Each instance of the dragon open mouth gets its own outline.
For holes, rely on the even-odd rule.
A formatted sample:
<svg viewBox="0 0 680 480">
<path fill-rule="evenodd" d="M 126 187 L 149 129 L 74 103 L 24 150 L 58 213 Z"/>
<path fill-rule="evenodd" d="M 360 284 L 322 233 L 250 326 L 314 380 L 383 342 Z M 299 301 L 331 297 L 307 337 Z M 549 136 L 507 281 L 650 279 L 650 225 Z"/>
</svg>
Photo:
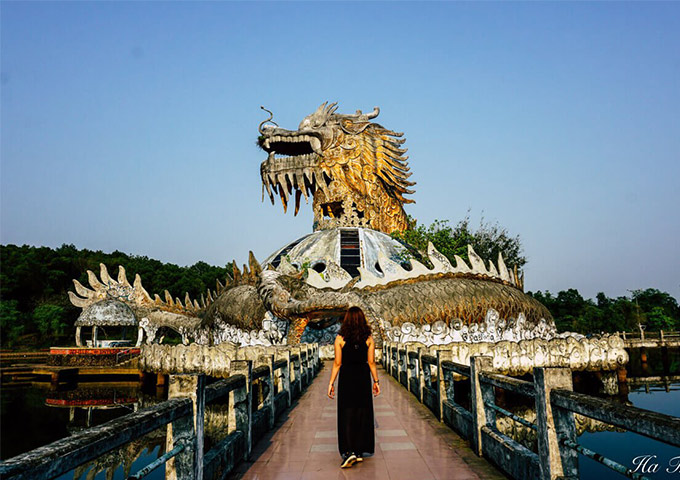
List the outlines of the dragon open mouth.
<svg viewBox="0 0 680 480">
<path fill-rule="evenodd" d="M 322 156 L 321 151 L 322 140 L 316 135 L 312 135 L 275 128 L 264 128 L 258 142 L 259 146 L 268 153 L 268 159 L 261 164 L 261 176 L 263 184 L 263 199 L 265 190 L 273 205 L 276 194 L 280 197 L 285 212 L 287 211 L 289 196 L 295 193 L 295 202 L 294 215 L 298 213 L 302 196 L 308 201 L 318 188 L 325 190 L 332 180 L 318 168 L 318 159 Z"/>
</svg>

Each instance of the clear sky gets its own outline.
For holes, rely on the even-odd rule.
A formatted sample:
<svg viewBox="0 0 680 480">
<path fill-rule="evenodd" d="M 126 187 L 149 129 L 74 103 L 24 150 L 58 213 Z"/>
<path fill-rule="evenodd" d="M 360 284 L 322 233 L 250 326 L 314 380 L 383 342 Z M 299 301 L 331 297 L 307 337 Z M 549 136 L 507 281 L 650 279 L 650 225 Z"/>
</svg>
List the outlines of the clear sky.
<svg viewBox="0 0 680 480">
<path fill-rule="evenodd" d="M 1 2 L 1 142 L 0 242 L 58 247 L 67 242 L 81 248 L 125 251 L 187 266 L 201 260 L 220 266 L 233 259 L 244 264 L 251 249 L 261 261 L 287 242 L 311 231 L 311 206 L 303 206 L 298 217 L 262 201 L 258 166 L 266 157 L 255 145 L 262 104 L 273 111 L 280 126 L 293 129 L 324 100 L 339 102 L 341 113 L 381 106 L 380 124 L 405 133 L 416 192 L 407 212 L 426 225 L 436 219 L 460 220 L 469 209 L 474 224 L 483 217 L 521 236 L 529 262 L 525 270 L 527 290 L 576 288 L 589 298 L 601 290 L 610 296 L 628 295 L 627 289 L 655 287 L 680 298 L 680 165 L 680 3 L 603 3 L 466 3 L 54 2 Z"/>
</svg>

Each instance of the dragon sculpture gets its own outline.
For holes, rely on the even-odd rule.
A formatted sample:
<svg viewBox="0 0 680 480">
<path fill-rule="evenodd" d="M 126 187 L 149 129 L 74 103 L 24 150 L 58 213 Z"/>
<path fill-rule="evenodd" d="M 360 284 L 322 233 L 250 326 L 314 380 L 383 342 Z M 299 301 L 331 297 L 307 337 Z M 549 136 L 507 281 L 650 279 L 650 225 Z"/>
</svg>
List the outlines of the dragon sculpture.
<svg viewBox="0 0 680 480">
<path fill-rule="evenodd" d="M 337 114 L 337 105 L 325 103 L 300 123 L 298 130 L 284 130 L 272 122 L 273 114 L 259 126 L 258 145 L 268 154 L 261 166 L 263 189 L 273 203 L 278 195 L 286 211 L 290 196 L 295 195 L 295 214 L 299 211 L 301 197 L 313 198 L 314 232 L 288 244 L 260 264 L 251 253 L 248 266 L 233 269 L 233 275 L 198 300 L 187 297 L 183 301 L 165 292 L 164 298 L 147 294 L 138 275 L 130 285 L 122 266 L 115 280 L 102 264 L 99 278 L 88 271 L 90 289 L 74 280 L 76 293 L 68 292 L 73 304 L 84 309 L 79 321 L 82 326 L 108 321 L 94 311 L 102 301 L 122 302 L 131 310 L 147 343 L 159 342 L 165 329 L 179 331 L 184 343 L 215 345 L 228 341 L 243 345 L 271 345 L 309 341 L 332 342 L 344 310 L 354 305 L 363 309 L 379 340 L 419 341 L 427 345 L 454 342 L 490 342 L 539 338 L 549 339 L 556 335 L 554 323 L 547 308 L 523 292 L 523 278 L 515 269 L 508 269 L 500 255 L 495 263 L 483 260 L 468 246 L 468 262 L 456 256 L 454 265 L 430 244 L 427 252 L 417 254 L 387 234 L 407 229 L 404 204 L 413 202 L 403 196 L 412 193 L 403 135 L 373 122 L 380 112 L 376 106 L 371 113 Z"/>
</svg>

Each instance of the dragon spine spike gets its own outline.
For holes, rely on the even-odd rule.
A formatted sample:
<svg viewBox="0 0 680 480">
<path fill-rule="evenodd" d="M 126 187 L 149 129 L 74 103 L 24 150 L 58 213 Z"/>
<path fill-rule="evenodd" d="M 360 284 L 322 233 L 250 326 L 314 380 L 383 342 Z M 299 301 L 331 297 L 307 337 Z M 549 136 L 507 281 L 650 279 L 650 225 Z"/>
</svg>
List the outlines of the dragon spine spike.
<svg viewBox="0 0 680 480">
<path fill-rule="evenodd" d="M 233 274 L 234 284 L 235 286 L 240 284 L 241 282 L 241 273 L 234 259 L 232 263 L 233 269 Z"/>
<path fill-rule="evenodd" d="M 166 303 L 170 306 L 174 306 L 174 302 L 172 297 L 168 290 L 164 290 L 165 302 Z"/>
<path fill-rule="evenodd" d="M 152 300 L 149 294 L 145 289 L 142 284 L 141 278 L 139 274 L 136 274 L 135 277 L 134 285 L 133 289 L 138 293 L 144 301 L 148 303 L 152 302 Z"/>
<path fill-rule="evenodd" d="M 164 303 L 158 294 L 154 294 L 154 303 L 158 305 L 162 305 Z"/>
<path fill-rule="evenodd" d="M 378 251 L 378 262 L 383 273 L 383 275 L 381 283 L 387 283 L 390 281 L 395 280 L 399 278 L 403 278 L 405 270 L 398 264 L 387 257 L 382 251 Z"/>
<path fill-rule="evenodd" d="M 216 279 L 216 286 L 217 292 L 221 293 L 224 289 L 225 288 L 223 284 L 218 280 L 220 279 Z"/>
<path fill-rule="evenodd" d="M 360 274 L 360 281 L 356 284 L 356 288 L 361 288 L 378 285 L 382 284 L 382 278 L 376 276 L 370 271 L 363 267 L 358 267 Z"/>
<path fill-rule="evenodd" d="M 88 280 L 91 287 L 95 290 L 99 290 L 103 288 L 104 286 L 97 278 L 95 274 L 90 270 L 87 270 Z"/>
<path fill-rule="evenodd" d="M 513 268 L 514 284 L 519 287 L 520 285 L 518 268 L 517 265 L 514 265 Z"/>
<path fill-rule="evenodd" d="M 287 256 L 282 256 L 280 262 L 280 263 L 276 270 L 278 272 L 285 275 L 293 275 L 297 273 L 297 269 L 291 264 Z"/>
<path fill-rule="evenodd" d="M 212 294 L 210 290 L 207 291 L 208 303 L 211 304 L 215 301 L 214 300 Z"/>
<path fill-rule="evenodd" d="M 501 253 L 499 251 L 498 258 L 498 267 L 500 278 L 505 281 L 510 282 L 510 276 Z"/>
<path fill-rule="evenodd" d="M 256 279 L 261 274 L 262 270 L 262 268 L 260 264 L 257 260 L 253 252 L 249 250 L 249 261 L 251 273 Z"/>
<path fill-rule="evenodd" d="M 490 259 L 489 262 L 489 267 L 488 269 L 489 275 L 495 278 L 499 278 L 499 274 L 494 264 Z"/>
<path fill-rule="evenodd" d="M 467 247 L 468 253 L 468 258 L 470 262 L 472 269 L 472 273 L 479 274 L 489 274 L 485 267 L 484 262 L 474 250 L 472 246 L 469 243 Z"/>
<path fill-rule="evenodd" d="M 410 272 L 413 277 L 414 278 L 418 276 L 434 273 L 424 265 L 416 260 L 412 258 L 409 261 L 412 268 Z"/>
<path fill-rule="evenodd" d="M 111 283 L 111 279 L 108 272 L 106 265 L 102 263 L 100 263 L 100 276 L 102 283 L 106 285 L 110 285 Z"/>
<path fill-rule="evenodd" d="M 519 283 L 518 286 L 523 292 L 524 290 L 524 272 L 521 272 L 519 279 Z"/>
<path fill-rule="evenodd" d="M 472 271 L 471 270 L 465 261 L 459 256 L 458 255 L 454 255 L 454 257 L 456 261 L 456 266 L 455 270 L 456 272 L 465 273 L 469 273 Z"/>
<path fill-rule="evenodd" d="M 431 241 L 428 241 L 427 251 L 430 262 L 433 264 L 435 272 L 442 273 L 454 272 L 454 269 L 447 257 L 442 254 L 436 249 Z"/>
<path fill-rule="evenodd" d="M 199 301 L 194 300 L 193 302 L 193 306 L 196 310 L 200 310 L 201 308 L 198 302 Z"/>
<path fill-rule="evenodd" d="M 91 304 L 92 303 L 90 299 L 84 299 L 79 297 L 72 292 L 68 290 L 68 295 L 71 302 L 74 306 L 81 308 L 85 308 Z"/>
<path fill-rule="evenodd" d="M 206 306 L 205 299 L 205 295 L 202 293 L 201 292 L 200 303 L 202 308 L 205 308 Z"/>
<path fill-rule="evenodd" d="M 327 288 L 329 285 L 318 272 L 311 268 L 306 270 L 307 276 L 305 280 L 306 283 L 313 287 L 321 289 L 322 288 Z"/>
<path fill-rule="evenodd" d="M 126 287 L 130 287 L 131 286 L 128 281 L 126 274 L 125 268 L 121 265 L 119 265 L 118 278 L 118 283 Z"/>
<path fill-rule="evenodd" d="M 79 296 L 87 298 L 91 298 L 93 296 L 94 292 L 88 289 L 82 285 L 79 281 L 74 279 L 73 281 L 74 285 L 76 291 Z"/>
<path fill-rule="evenodd" d="M 176 296 L 175 300 L 175 304 L 181 308 L 184 308 L 184 306 L 178 296 L 177 298 Z"/>
<path fill-rule="evenodd" d="M 185 295 L 185 300 L 184 304 L 188 307 L 191 307 L 193 302 L 191 300 L 188 292 L 186 292 Z"/>
</svg>

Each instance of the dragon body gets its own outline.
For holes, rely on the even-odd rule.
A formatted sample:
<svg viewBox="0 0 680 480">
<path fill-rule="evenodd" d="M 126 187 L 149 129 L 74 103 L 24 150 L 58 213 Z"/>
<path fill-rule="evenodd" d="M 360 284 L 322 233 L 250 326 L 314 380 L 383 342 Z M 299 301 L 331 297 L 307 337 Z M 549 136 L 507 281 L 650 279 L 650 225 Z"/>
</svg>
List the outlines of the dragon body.
<svg viewBox="0 0 680 480">
<path fill-rule="evenodd" d="M 425 343 L 472 342 L 550 338 L 556 334 L 553 320 L 544 306 L 523 292 L 523 277 L 514 269 L 508 269 L 501 255 L 495 263 L 483 260 L 468 246 L 468 262 L 456 256 L 454 265 L 430 244 L 427 252 L 421 252 L 424 265 L 387 234 L 408 228 L 403 205 L 414 201 L 403 197 L 413 193 L 403 136 L 372 121 L 380 113 L 377 107 L 370 113 L 336 114 L 337 104 L 323 104 L 294 130 L 281 129 L 269 119 L 260 125 L 258 145 L 268 154 L 260 169 L 264 192 L 274 204 L 278 195 L 285 211 L 294 195 L 295 215 L 302 197 L 313 199 L 314 232 L 286 245 L 260 264 L 251 252 L 248 265 L 233 269 L 233 274 L 197 300 L 185 296 L 183 301 L 165 292 L 163 297 L 147 294 L 138 275 L 130 285 L 122 266 L 115 280 L 102 264 L 99 277 L 89 271 L 89 289 L 74 280 L 76 293 L 69 292 L 72 303 L 83 308 L 80 325 L 107 323 L 90 311 L 98 302 L 114 300 L 124 303 L 133 313 L 147 343 L 159 342 L 165 328 L 179 332 L 184 343 L 217 344 L 228 341 L 243 345 L 297 343 L 304 340 L 331 343 L 345 310 L 354 305 L 362 308 L 379 340 L 409 339 Z"/>
</svg>

